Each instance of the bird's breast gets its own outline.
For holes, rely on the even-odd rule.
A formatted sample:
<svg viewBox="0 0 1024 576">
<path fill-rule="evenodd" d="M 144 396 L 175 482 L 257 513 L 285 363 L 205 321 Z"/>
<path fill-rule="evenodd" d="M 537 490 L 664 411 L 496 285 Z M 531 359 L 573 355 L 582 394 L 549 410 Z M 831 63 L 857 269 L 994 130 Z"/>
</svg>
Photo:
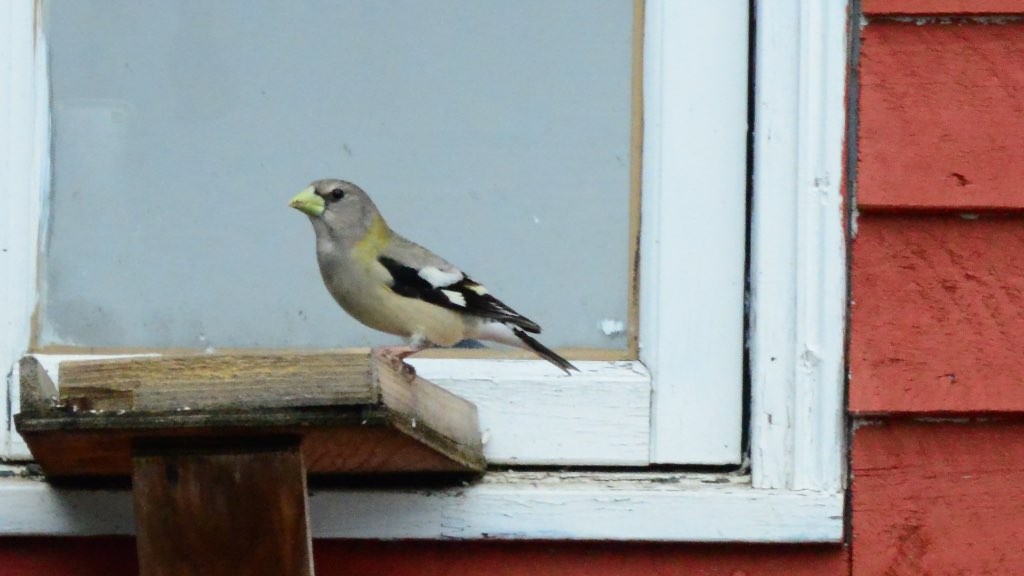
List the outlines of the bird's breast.
<svg viewBox="0 0 1024 576">
<path fill-rule="evenodd" d="M 436 306 L 416 298 L 401 296 L 390 289 L 391 275 L 376 259 L 367 259 L 326 251 L 318 256 L 322 276 L 329 292 L 343 309 L 361 323 L 377 330 L 401 336 L 423 338 L 436 345 L 449 346 L 464 338 L 467 328 L 464 317 L 454 311 Z"/>
</svg>

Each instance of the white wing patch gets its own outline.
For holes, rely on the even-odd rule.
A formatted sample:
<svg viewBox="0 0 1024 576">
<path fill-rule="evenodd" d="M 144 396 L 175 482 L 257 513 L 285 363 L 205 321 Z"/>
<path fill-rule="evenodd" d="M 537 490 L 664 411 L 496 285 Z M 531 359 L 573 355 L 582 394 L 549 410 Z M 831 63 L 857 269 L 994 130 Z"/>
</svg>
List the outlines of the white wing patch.
<svg viewBox="0 0 1024 576">
<path fill-rule="evenodd" d="M 426 266 L 418 270 L 418 275 L 436 288 L 442 288 L 453 284 L 463 279 L 463 274 L 458 271 L 445 271 L 433 266 Z M 464 299 L 460 305 L 465 305 Z"/>
<path fill-rule="evenodd" d="M 466 283 L 465 288 L 475 293 L 480 296 L 484 296 L 484 295 L 488 294 L 488 290 L 483 286 L 479 284 L 472 283 Z"/>
<path fill-rule="evenodd" d="M 441 292 L 452 303 L 458 306 L 465 307 L 466 303 L 465 297 L 460 293 L 456 291 L 442 289 Z"/>
</svg>

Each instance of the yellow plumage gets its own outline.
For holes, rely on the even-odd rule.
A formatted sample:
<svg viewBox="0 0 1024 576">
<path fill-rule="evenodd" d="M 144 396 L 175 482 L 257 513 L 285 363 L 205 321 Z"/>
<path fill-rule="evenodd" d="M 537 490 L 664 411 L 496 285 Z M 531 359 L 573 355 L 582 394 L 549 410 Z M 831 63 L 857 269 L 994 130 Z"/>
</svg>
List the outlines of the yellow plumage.
<svg viewBox="0 0 1024 576">
<path fill-rule="evenodd" d="M 529 349 L 567 372 L 576 369 L 573 365 L 529 335 L 539 333 L 540 327 L 495 298 L 481 285 L 471 280 L 457 268 L 432 252 L 394 233 L 389 227 L 365 192 L 353 184 L 338 180 L 320 180 L 304 190 L 291 201 L 292 206 L 308 215 L 316 233 L 318 261 L 322 277 L 329 292 L 347 313 L 369 327 L 410 339 L 411 347 L 399 353 L 399 358 L 429 345 L 450 346 L 466 339 L 484 339 Z"/>
</svg>

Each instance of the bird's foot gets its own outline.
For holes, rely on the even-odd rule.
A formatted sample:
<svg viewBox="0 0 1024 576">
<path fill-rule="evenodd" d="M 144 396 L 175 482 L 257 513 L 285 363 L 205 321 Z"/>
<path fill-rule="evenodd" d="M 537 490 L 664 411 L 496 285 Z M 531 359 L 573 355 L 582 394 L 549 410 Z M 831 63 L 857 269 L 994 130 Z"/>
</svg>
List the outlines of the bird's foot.
<svg viewBox="0 0 1024 576">
<path fill-rule="evenodd" d="M 403 361 L 400 369 L 403 376 L 409 383 L 416 379 L 417 375 L 415 368 L 411 365 L 404 362 Z"/>
<path fill-rule="evenodd" d="M 405 358 L 423 349 L 419 347 L 401 346 L 387 347 L 378 349 L 378 353 L 389 362 L 393 369 L 399 372 L 403 377 L 409 381 L 415 380 L 417 374 L 415 368 L 405 362 Z"/>
</svg>

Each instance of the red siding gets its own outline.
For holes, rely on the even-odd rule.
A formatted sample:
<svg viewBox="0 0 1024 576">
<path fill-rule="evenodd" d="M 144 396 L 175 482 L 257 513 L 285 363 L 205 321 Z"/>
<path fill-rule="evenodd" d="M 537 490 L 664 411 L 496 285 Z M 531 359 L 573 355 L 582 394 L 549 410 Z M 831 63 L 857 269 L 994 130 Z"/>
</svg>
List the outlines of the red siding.
<svg viewBox="0 0 1024 576">
<path fill-rule="evenodd" d="M 862 0 L 862 10 L 865 14 L 878 15 L 950 14 L 964 15 L 977 14 L 1008 14 L 1024 12 L 1024 0 Z"/>
<path fill-rule="evenodd" d="M 976 412 L 1024 410 L 1024 249 L 1024 220 L 1017 218 L 984 218 L 971 221 L 955 217 L 861 217 L 853 253 L 852 292 L 850 409 L 855 412 Z"/>
<path fill-rule="evenodd" d="M 717 546 L 623 543 L 492 542 L 383 542 L 317 541 L 314 552 L 319 576 L 376 575 L 615 576 L 729 575 L 840 576 L 852 572 L 858 576 L 940 574 L 1024 574 L 1024 359 L 1024 218 L 997 216 L 968 220 L 939 212 L 1024 211 L 1024 24 L 932 23 L 921 25 L 873 19 L 862 33 L 858 176 L 859 231 L 853 246 L 850 407 L 855 416 L 851 463 L 853 558 L 840 546 Z M 117 576 L 136 573 L 134 545 L 130 538 L 105 539 L 0 539 L 0 576 L 67 574 Z M 943 14 L 1024 13 L 1024 0 L 863 0 L 863 10 L 870 14 Z M 949 422 L 914 421 L 907 418 L 937 412 L 964 416 Z M 977 421 L 976 414 L 1004 413 L 1006 420 Z"/>
<path fill-rule="evenodd" d="M 922 423 L 898 422 L 860 427 L 854 434 L 852 467 L 853 489 L 853 572 L 854 576 L 947 574 L 996 575 L 1024 574 L 1024 557 L 1021 553 L 1024 531 L 1024 422 L 962 423 Z"/>
<path fill-rule="evenodd" d="M 914 209 L 953 210 L 1024 209 L 1024 65 L 1024 23 L 932 25 L 884 22 L 870 24 L 862 32 L 858 190 L 858 206 L 861 211 Z"/>
<path fill-rule="evenodd" d="M 856 418 L 852 444 L 852 572 L 857 576 L 943 574 L 1024 574 L 1024 419 L 1024 218 L 1019 214 L 963 219 L 956 212 L 1020 212 L 1024 202 L 1024 22 L 903 23 L 874 19 L 862 30 L 857 177 L 858 231 L 853 244 L 851 278 L 850 407 Z M 866 14 L 955 14 L 1024 12 L 1024 0 L 863 0 Z M 941 422 L 907 419 L 929 413 L 956 414 L 961 419 Z M 978 421 L 978 415 L 1005 414 L 1006 420 Z"/>
<path fill-rule="evenodd" d="M 114 538 L 0 538 L 0 576 L 134 576 L 138 574 L 134 539 L 125 537 Z"/>
<path fill-rule="evenodd" d="M 314 547 L 317 576 L 360 576 L 370 574 L 377 576 L 584 576 L 838 576 L 847 574 L 848 560 L 845 549 L 837 546 L 686 546 L 654 544 L 592 543 L 588 544 L 508 542 L 500 543 L 316 541 Z M 127 576 L 137 574 L 134 541 L 128 538 L 56 539 L 26 538 L 22 539 L 0 539 L 0 576 L 74 575 L 79 576 Z"/>
</svg>

